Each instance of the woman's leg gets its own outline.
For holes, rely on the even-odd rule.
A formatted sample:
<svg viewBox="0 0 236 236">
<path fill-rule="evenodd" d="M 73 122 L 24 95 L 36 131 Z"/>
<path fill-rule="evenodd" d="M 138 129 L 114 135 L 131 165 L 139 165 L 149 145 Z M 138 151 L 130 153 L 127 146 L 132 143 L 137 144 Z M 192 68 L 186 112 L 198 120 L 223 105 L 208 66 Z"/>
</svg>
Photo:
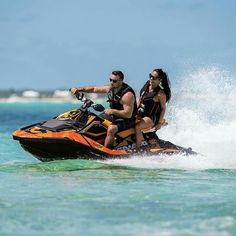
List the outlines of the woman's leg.
<svg viewBox="0 0 236 236">
<path fill-rule="evenodd" d="M 142 132 L 143 129 L 152 128 L 154 124 L 153 124 L 152 120 L 148 117 L 145 117 L 143 118 L 137 123 L 135 127 L 136 133 L 136 148 L 138 152 L 140 150 L 141 142 L 144 140 Z"/>
</svg>

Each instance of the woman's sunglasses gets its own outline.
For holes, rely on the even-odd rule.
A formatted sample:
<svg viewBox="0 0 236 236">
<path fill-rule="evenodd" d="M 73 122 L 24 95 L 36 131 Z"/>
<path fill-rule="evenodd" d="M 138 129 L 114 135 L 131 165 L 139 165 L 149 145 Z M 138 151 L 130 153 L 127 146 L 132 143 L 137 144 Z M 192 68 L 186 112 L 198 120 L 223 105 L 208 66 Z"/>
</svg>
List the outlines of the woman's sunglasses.
<svg viewBox="0 0 236 236">
<path fill-rule="evenodd" d="M 150 79 L 155 80 L 159 79 L 159 77 L 154 77 L 150 72 L 149 77 Z"/>
</svg>

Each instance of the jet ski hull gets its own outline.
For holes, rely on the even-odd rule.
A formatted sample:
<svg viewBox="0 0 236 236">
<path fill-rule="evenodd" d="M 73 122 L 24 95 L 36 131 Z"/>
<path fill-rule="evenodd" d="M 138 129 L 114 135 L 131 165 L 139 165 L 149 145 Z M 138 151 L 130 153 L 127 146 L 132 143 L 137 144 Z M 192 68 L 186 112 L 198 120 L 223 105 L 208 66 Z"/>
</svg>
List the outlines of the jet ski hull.
<svg viewBox="0 0 236 236">
<path fill-rule="evenodd" d="M 197 154 L 190 149 L 187 149 L 180 147 L 175 146 L 171 143 L 160 139 L 161 148 L 147 148 L 140 152 L 136 152 L 133 150 L 113 150 L 105 148 L 101 145 L 87 142 L 90 145 L 85 145 L 81 143 L 68 139 L 52 138 L 21 138 L 14 136 L 14 139 L 18 140 L 23 148 L 25 150 L 35 156 L 39 161 L 45 162 L 57 160 L 76 159 L 92 159 L 97 160 L 101 159 L 122 158 L 127 158 L 133 155 L 164 155 L 162 154 L 168 155 L 179 154 L 190 155 Z"/>
<path fill-rule="evenodd" d="M 51 139 L 38 140 L 32 139 L 25 140 L 27 139 L 20 141 L 21 146 L 28 152 L 35 156 L 38 159 L 43 162 L 58 160 L 73 159 L 79 159 L 77 158 L 84 159 L 101 159 L 108 155 L 105 155 L 104 153 L 97 151 L 93 153 L 90 148 L 78 143 L 69 140 Z"/>
<path fill-rule="evenodd" d="M 13 138 L 19 141 L 23 149 L 27 151 L 33 155 L 38 159 L 43 162 L 48 161 L 58 160 L 73 159 L 99 159 L 114 158 L 123 156 L 124 157 L 130 155 L 130 153 L 126 151 L 122 150 L 112 150 L 81 134 L 73 132 L 64 133 L 64 135 L 57 133 L 52 133 L 48 132 L 44 134 L 37 135 L 29 133 L 23 130 L 18 130 L 13 133 Z"/>
</svg>

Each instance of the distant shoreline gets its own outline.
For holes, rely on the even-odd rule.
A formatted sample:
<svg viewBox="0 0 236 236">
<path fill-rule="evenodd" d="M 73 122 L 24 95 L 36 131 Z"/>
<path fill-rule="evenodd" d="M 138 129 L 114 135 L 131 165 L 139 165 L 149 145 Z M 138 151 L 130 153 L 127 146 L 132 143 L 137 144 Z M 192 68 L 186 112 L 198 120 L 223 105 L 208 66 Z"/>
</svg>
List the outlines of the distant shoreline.
<svg viewBox="0 0 236 236">
<path fill-rule="evenodd" d="M 9 104 L 12 103 L 32 103 L 36 102 L 47 103 L 79 103 L 79 101 L 75 98 L 74 97 L 68 98 L 56 98 L 50 97 L 38 98 L 34 98 L 16 97 L 10 97 L 8 98 L 0 98 L 0 104 L 5 103 Z M 103 104 L 106 100 L 105 98 L 101 97 L 96 98 L 92 98 L 88 96 L 87 97 L 91 99 L 96 103 L 99 103 Z"/>
<path fill-rule="evenodd" d="M 0 103 L 30 103 L 37 102 L 58 103 L 78 103 L 78 101 L 75 96 L 71 94 L 68 90 L 64 90 L 46 91 L 42 91 L 28 90 L 20 91 L 0 90 Z M 104 95 L 102 94 L 86 94 L 86 98 L 88 98 L 92 100 L 97 103 L 104 103 L 106 99 Z"/>
<path fill-rule="evenodd" d="M 79 101 L 75 99 L 71 99 L 55 98 L 24 98 L 20 97 L 18 98 L 0 98 L 0 103 L 25 103 L 42 102 L 59 103 L 63 103 L 65 102 L 72 103 L 76 103 Z"/>
</svg>

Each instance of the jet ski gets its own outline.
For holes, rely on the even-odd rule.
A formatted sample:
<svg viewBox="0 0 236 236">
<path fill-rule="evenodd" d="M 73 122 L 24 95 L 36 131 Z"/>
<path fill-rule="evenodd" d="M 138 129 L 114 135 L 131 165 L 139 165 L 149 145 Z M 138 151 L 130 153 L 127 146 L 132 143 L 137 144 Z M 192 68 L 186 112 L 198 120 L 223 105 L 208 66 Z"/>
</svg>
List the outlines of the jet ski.
<svg viewBox="0 0 236 236">
<path fill-rule="evenodd" d="M 30 125 L 17 130 L 12 134 L 14 139 L 19 141 L 22 147 L 42 162 L 67 159 L 97 159 L 120 158 L 126 158 L 132 155 L 144 155 L 179 154 L 188 155 L 197 154 L 190 148 L 184 148 L 176 145 L 170 142 L 159 139 L 155 131 L 144 132 L 144 137 L 145 139 L 142 144 L 142 151 L 136 153 L 135 134 L 135 129 L 131 128 L 117 133 L 114 140 L 114 149 L 109 149 L 103 145 L 106 135 L 108 126 L 113 122 L 104 118 L 101 114 L 105 108 L 100 104 L 95 104 L 91 99 L 85 98 L 84 93 L 78 92 L 75 97 L 82 102 L 81 108 L 71 110 L 56 116 L 51 119 Z M 91 111 L 93 108 L 94 112 Z"/>
</svg>

